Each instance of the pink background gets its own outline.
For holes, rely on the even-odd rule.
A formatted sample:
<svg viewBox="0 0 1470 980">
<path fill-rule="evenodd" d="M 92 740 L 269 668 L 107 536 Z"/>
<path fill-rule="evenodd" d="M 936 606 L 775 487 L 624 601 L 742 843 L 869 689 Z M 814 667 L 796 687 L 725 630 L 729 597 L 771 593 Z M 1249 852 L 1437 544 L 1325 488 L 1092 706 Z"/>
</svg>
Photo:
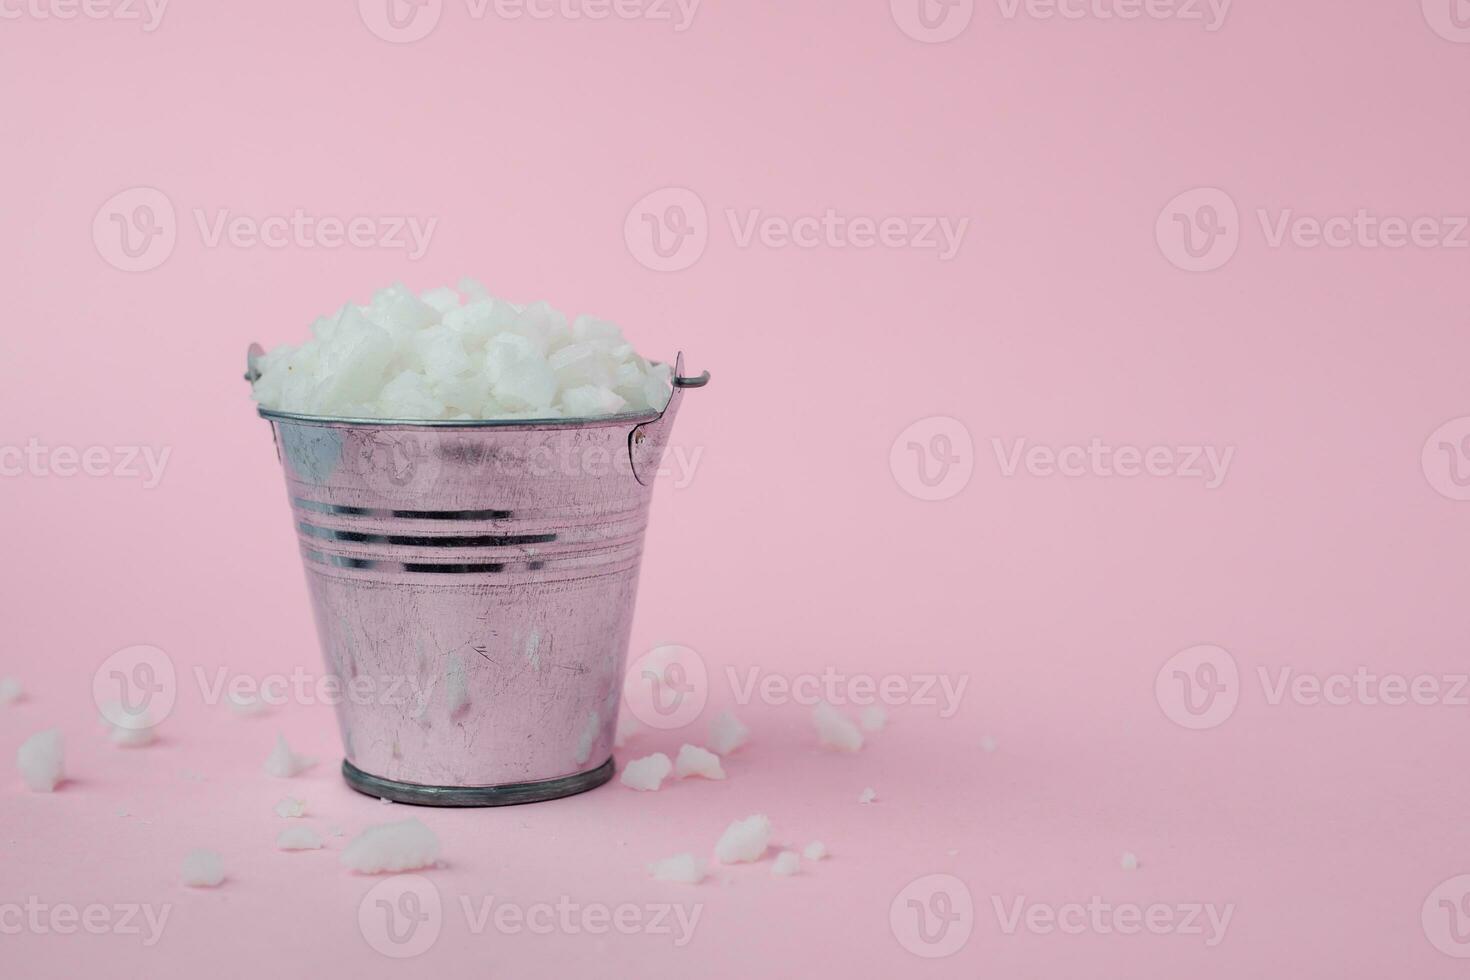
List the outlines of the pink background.
<svg viewBox="0 0 1470 980">
<path fill-rule="evenodd" d="M 474 19 L 454 0 L 424 40 L 394 45 L 372 35 L 352 3 L 172 3 L 155 32 L 114 20 L 0 19 L 0 268 L 6 269 L 0 369 L 4 445 L 170 447 L 164 482 L 29 474 L 3 478 L 5 673 L 24 680 L 29 700 L 0 710 L 0 902 L 171 904 L 164 938 L 148 950 L 133 936 L 0 935 L 0 972 L 15 976 L 194 976 L 250 966 L 287 975 L 524 976 L 1450 977 L 1465 971 L 1423 905 L 1440 883 L 1470 870 L 1465 705 L 1271 704 L 1257 673 L 1455 675 L 1465 672 L 1464 573 L 1470 511 L 1420 454 L 1437 427 L 1468 414 L 1465 248 L 1272 247 L 1257 214 L 1464 216 L 1469 47 L 1435 31 L 1419 3 L 1235 2 L 1219 31 L 1176 19 L 1044 19 L 983 2 L 953 41 L 921 44 L 882 1 L 704 2 L 685 32 L 666 22 Z M 319 663 L 278 468 L 240 377 L 246 344 L 299 339 L 313 317 L 398 278 L 421 289 L 469 273 L 503 295 L 611 317 L 648 353 L 685 352 L 715 383 L 687 399 L 675 442 L 703 454 L 693 482 L 657 492 L 632 651 L 671 641 L 697 649 L 712 673 L 706 717 L 734 700 L 725 670 L 967 679 L 957 715 L 910 703 L 854 757 L 819 752 L 802 704 L 736 705 L 756 734 L 721 784 L 681 782 L 648 796 L 616 786 L 548 805 L 473 812 L 412 811 L 442 836 L 447 867 L 428 872 L 450 911 L 434 948 L 403 963 L 376 954 L 357 929 L 357 904 L 373 883 L 336 865 L 341 837 L 320 853 L 277 853 L 272 805 L 289 791 L 307 798 L 318 830 L 405 817 L 344 787 L 330 708 L 295 704 L 246 721 L 202 699 L 194 669 L 261 676 Z M 318 216 L 409 214 L 439 219 L 428 254 L 412 264 L 397 250 L 205 246 L 193 210 L 263 216 L 301 207 Z M 655 935 L 470 935 L 457 896 L 517 901 L 701 903 L 701 923 L 686 949 Z M 724 213 L 821 214 L 969 218 L 963 249 L 949 262 L 926 249 L 738 246 Z M 126 753 L 98 734 L 91 675 L 109 653 L 139 643 L 165 649 L 180 672 L 180 699 L 156 746 Z M 1061 446 L 1234 446 L 1223 486 L 1188 478 L 1004 475 L 991 440 Z M 992 907 L 1026 901 L 1234 905 L 1227 936 L 1004 933 Z M 712 845 L 731 818 L 767 812 L 781 841 L 826 840 L 834 857 L 788 880 L 742 865 L 691 889 L 647 880 L 647 861 Z M 92 239 L 93 217 L 115 193 L 142 185 L 164 191 L 178 213 L 177 245 L 157 269 L 121 272 Z M 1204 731 L 1174 724 L 1155 695 L 1155 676 L 1175 653 L 1207 642 L 1227 649 L 1239 668 L 1234 714 Z M 957 877 L 975 902 L 974 934 L 948 959 L 918 957 L 891 927 L 890 904 L 911 881 L 934 872 Z M 686 270 L 652 272 L 623 236 L 630 207 L 666 186 L 692 189 L 707 208 L 707 250 Z M 1198 187 L 1222 189 L 1239 209 L 1238 251 L 1213 272 L 1180 270 L 1154 229 L 1169 200 Z M 915 499 L 889 465 L 898 434 L 933 415 L 958 418 L 973 440 L 969 485 L 941 502 Z M 71 781 L 53 796 L 26 793 L 8 760 L 23 737 L 51 725 L 66 733 Z M 276 730 L 324 762 L 292 785 L 260 772 Z M 230 879 L 214 892 L 180 887 L 178 861 L 195 845 L 221 851 Z M 621 758 L 704 739 L 704 720 L 689 731 L 639 736 Z"/>
</svg>

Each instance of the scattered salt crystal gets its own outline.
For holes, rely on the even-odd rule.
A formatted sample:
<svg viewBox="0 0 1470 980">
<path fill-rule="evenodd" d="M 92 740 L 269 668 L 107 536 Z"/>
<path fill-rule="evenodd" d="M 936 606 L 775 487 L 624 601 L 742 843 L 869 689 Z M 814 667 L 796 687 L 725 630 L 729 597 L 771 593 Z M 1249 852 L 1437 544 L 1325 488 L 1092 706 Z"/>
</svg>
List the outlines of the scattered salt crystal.
<svg viewBox="0 0 1470 980">
<path fill-rule="evenodd" d="M 754 815 L 742 820 L 733 821 L 716 844 L 715 853 L 718 860 L 723 863 L 752 862 L 758 860 L 766 851 L 772 831 L 771 821 L 765 815 Z"/>
<path fill-rule="evenodd" d="M 800 856 L 794 851 L 787 850 L 779 853 L 772 866 L 772 874 L 778 876 L 788 876 L 796 874 L 800 867 Z"/>
<path fill-rule="evenodd" d="M 673 764 L 665 753 L 656 753 L 649 756 L 629 762 L 624 768 L 620 778 L 622 784 L 632 789 L 642 791 L 655 791 L 659 789 L 663 781 L 673 769 Z"/>
<path fill-rule="evenodd" d="M 887 712 L 884 707 L 877 705 L 865 707 L 860 716 L 860 725 L 863 730 L 869 732 L 879 732 L 886 726 L 887 718 Z"/>
<path fill-rule="evenodd" d="M 341 862 L 348 867 L 361 873 L 398 872 L 427 867 L 436 863 L 440 853 L 440 842 L 433 831 L 415 817 L 404 821 L 370 826 L 348 843 L 341 856 Z"/>
<path fill-rule="evenodd" d="M 994 752 L 998 746 L 998 742 L 996 738 L 992 736 L 986 735 L 981 738 L 979 743 L 982 750 L 988 753 Z"/>
<path fill-rule="evenodd" d="M 712 720 L 710 727 L 709 745 L 714 752 L 722 756 L 728 755 L 748 742 L 749 730 L 730 711 L 723 711 Z"/>
<path fill-rule="evenodd" d="M 380 291 L 364 306 L 349 304 L 312 324 L 312 337 L 299 346 L 280 346 L 257 359 L 254 398 L 266 408 L 310 414 L 380 418 L 443 419 L 549 418 L 594 416 L 663 409 L 672 390 L 670 366 L 646 361 L 623 338 L 617 325 L 582 315 L 569 325 L 567 317 L 544 302 L 521 306 L 490 296 L 481 284 L 463 279 L 456 289 L 436 288 L 417 296 L 399 284 Z"/>
<path fill-rule="evenodd" d="M 146 727 L 134 729 L 120 726 L 111 726 L 109 733 L 109 739 L 113 744 L 127 748 L 142 747 L 153 743 L 156 739 L 156 730 L 152 727 Z"/>
<path fill-rule="evenodd" d="M 126 807 L 119 806 L 115 811 L 115 815 L 119 817 L 125 817 L 129 816 L 129 812 Z"/>
<path fill-rule="evenodd" d="M 1128 871 L 1132 871 L 1137 869 L 1139 865 L 1138 857 L 1132 852 L 1124 852 L 1121 857 L 1120 863 L 1123 870 Z"/>
<path fill-rule="evenodd" d="M 378 801 L 380 805 L 385 806 L 390 806 L 393 802 L 390 798 L 384 797 L 380 797 Z"/>
<path fill-rule="evenodd" d="M 817 729 L 819 741 L 823 746 L 847 752 L 856 752 L 863 746 L 863 736 L 857 725 L 841 715 L 833 706 L 825 702 L 820 702 L 813 711 L 813 720 Z"/>
<path fill-rule="evenodd" d="M 118 702 L 109 702 L 102 709 L 102 722 L 112 743 L 121 747 L 142 747 L 153 743 L 156 739 L 156 729 L 147 708 L 129 708 Z"/>
<path fill-rule="evenodd" d="M 24 691 L 20 681 L 14 677 L 2 677 L 0 681 L 0 704 L 10 704 L 19 701 L 24 695 Z"/>
<path fill-rule="evenodd" d="M 614 747 L 623 747 L 627 740 L 639 731 L 640 727 L 637 721 L 630 712 L 624 711 L 619 713 L 615 732 Z"/>
<path fill-rule="evenodd" d="M 810 843 L 803 849 L 802 854 L 808 861 L 819 861 L 824 859 L 828 853 L 826 846 L 822 841 L 815 841 Z"/>
<path fill-rule="evenodd" d="M 274 807 L 274 813 L 283 818 L 298 818 L 305 815 L 305 804 L 303 800 L 289 796 L 281 799 Z"/>
<path fill-rule="evenodd" d="M 714 780 L 722 780 L 726 777 L 719 756 L 705 749 L 689 744 L 683 744 L 680 749 L 674 764 L 674 778 L 684 778 L 692 776 L 699 776 Z"/>
<path fill-rule="evenodd" d="M 700 862 L 691 854 L 686 853 L 656 861 L 648 866 L 648 872 L 655 880 L 691 884 L 697 884 L 705 877 L 706 871 L 704 864 Z"/>
<path fill-rule="evenodd" d="M 267 774 L 280 778 L 291 778 L 315 765 L 316 759 L 294 753 L 287 743 L 283 735 L 279 734 L 272 752 L 263 766 Z"/>
<path fill-rule="evenodd" d="M 874 801 L 877 797 L 876 791 L 870 787 L 863 790 L 859 797 L 858 802 L 863 805 L 867 805 Z"/>
<path fill-rule="evenodd" d="M 319 834 L 309 826 L 294 826 L 283 829 L 277 837 L 276 844 L 278 849 L 285 851 L 319 849 L 323 846 L 323 841 Z"/>
<path fill-rule="evenodd" d="M 187 854 L 182 863 L 182 880 L 185 885 L 193 887 L 215 887 L 224 880 L 224 870 L 222 857 L 216 852 L 205 849 L 195 849 Z"/>
<path fill-rule="evenodd" d="M 17 752 L 17 763 L 24 782 L 29 789 L 36 792 L 51 792 L 62 781 L 64 772 L 64 749 L 61 734 L 57 729 L 51 729 L 31 736 L 22 743 Z"/>
</svg>

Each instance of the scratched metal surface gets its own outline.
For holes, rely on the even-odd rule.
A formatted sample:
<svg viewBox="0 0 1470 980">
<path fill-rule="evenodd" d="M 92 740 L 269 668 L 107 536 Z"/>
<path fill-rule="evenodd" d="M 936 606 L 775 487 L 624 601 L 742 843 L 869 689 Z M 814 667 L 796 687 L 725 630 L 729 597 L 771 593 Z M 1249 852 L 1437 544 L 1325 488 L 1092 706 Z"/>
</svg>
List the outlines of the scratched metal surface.
<svg viewBox="0 0 1470 980">
<path fill-rule="evenodd" d="M 478 427 L 352 424 L 271 417 L 299 541 L 325 665 L 339 687 L 337 714 L 347 759 L 367 774 L 430 786 L 488 786 L 558 778 L 595 769 L 610 759 L 653 480 L 683 391 L 678 385 L 663 415 L 652 419 Z"/>
</svg>

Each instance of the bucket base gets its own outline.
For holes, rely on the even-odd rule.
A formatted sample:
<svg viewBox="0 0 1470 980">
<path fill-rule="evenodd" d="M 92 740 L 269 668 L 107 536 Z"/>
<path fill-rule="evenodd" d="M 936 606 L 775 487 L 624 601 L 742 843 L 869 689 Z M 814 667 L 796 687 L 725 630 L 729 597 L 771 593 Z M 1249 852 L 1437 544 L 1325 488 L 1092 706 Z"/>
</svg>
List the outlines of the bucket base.
<svg viewBox="0 0 1470 980">
<path fill-rule="evenodd" d="M 344 759 L 342 766 L 343 779 L 355 790 L 366 795 L 407 804 L 446 807 L 481 807 L 514 805 L 552 800 L 585 792 L 609 782 L 615 771 L 614 759 L 610 757 L 602 765 L 589 771 L 549 780 L 488 786 L 434 786 L 394 781 L 366 773 Z"/>
</svg>

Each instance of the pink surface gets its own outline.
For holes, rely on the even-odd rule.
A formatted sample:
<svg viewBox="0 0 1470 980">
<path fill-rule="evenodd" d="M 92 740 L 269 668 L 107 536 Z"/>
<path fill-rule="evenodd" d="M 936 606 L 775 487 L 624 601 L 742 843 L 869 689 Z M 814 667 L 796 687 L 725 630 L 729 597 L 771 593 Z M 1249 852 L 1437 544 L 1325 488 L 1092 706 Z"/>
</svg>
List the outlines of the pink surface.
<svg viewBox="0 0 1470 980">
<path fill-rule="evenodd" d="M 0 340 L 6 638 L 0 672 L 22 678 L 30 698 L 0 710 L 5 765 L 24 736 L 54 725 L 67 735 L 70 781 L 54 796 L 27 793 L 11 768 L 0 794 L 0 974 L 190 977 L 249 968 L 289 976 L 529 976 L 1452 977 L 1470 949 L 1470 791 L 1464 778 L 1467 506 L 1466 127 L 1470 11 L 1451 0 L 1229 4 L 1094 3 L 953 5 L 835 1 L 699 4 L 682 31 L 678 5 L 624 2 L 606 19 L 432 0 L 418 8 L 333 3 L 169 4 L 152 31 L 143 5 L 65 20 L 62 0 L 0 5 L 0 114 L 6 147 L 0 213 L 5 325 Z M 262 718 L 236 719 L 195 680 L 319 670 L 314 636 L 271 443 L 239 380 L 246 344 L 300 338 L 311 318 L 395 278 L 421 289 L 471 273 L 500 293 L 615 318 L 645 351 L 685 351 L 715 382 L 686 403 L 675 441 L 700 460 L 691 480 L 666 479 L 655 501 L 632 652 L 673 641 L 695 649 L 710 672 L 704 715 L 687 730 L 639 735 L 622 758 L 697 740 L 753 670 L 787 684 L 811 674 L 967 685 L 954 715 L 911 696 L 856 756 L 818 751 L 805 706 L 770 694 L 734 708 L 755 732 L 723 783 L 680 782 L 648 795 L 617 786 L 547 805 L 476 812 L 412 811 L 442 836 L 446 867 L 422 873 L 443 902 L 437 939 L 418 957 L 396 961 L 374 949 L 368 879 L 339 868 L 340 837 L 318 853 L 277 853 L 277 799 L 303 795 L 319 830 L 407 816 L 344 788 L 331 708 L 299 696 Z M 117 750 L 97 731 L 92 675 L 112 652 L 143 643 L 165 650 L 177 673 L 177 703 L 154 747 Z M 644 864 L 684 850 L 707 854 L 730 819 L 766 812 L 783 842 L 827 841 L 833 857 L 788 880 L 742 865 L 693 888 L 649 881 Z M 523 909 L 563 899 L 581 909 L 676 904 L 699 917 L 687 945 L 648 927 L 598 936 L 557 922 L 548 934 L 475 926 L 488 897 Z M 31 900 L 63 915 L 96 904 L 169 910 L 156 944 L 99 919 L 101 935 L 61 935 L 20 918 Z M 213 232 L 222 210 L 256 224 L 300 209 L 314 220 L 375 219 L 353 247 L 265 221 L 280 248 Z M 182 888 L 178 863 L 196 845 L 219 850 L 230 878 L 214 892 Z M 276 731 L 324 762 L 293 783 L 260 771 Z M 405 216 L 436 223 L 420 258 L 377 243 Z M 159 485 L 128 475 L 121 446 L 170 451 Z M 59 447 L 92 448 L 94 476 L 69 476 Z M 1181 928 L 1189 905 L 1230 910 L 1220 937 L 1203 915 Z M 1154 906 L 1160 934 L 1116 932 Z M 957 253 L 921 246 L 964 223 Z M 57 467 L 16 458 L 32 438 Z M 137 221 L 128 254 L 112 216 Z"/>
</svg>

